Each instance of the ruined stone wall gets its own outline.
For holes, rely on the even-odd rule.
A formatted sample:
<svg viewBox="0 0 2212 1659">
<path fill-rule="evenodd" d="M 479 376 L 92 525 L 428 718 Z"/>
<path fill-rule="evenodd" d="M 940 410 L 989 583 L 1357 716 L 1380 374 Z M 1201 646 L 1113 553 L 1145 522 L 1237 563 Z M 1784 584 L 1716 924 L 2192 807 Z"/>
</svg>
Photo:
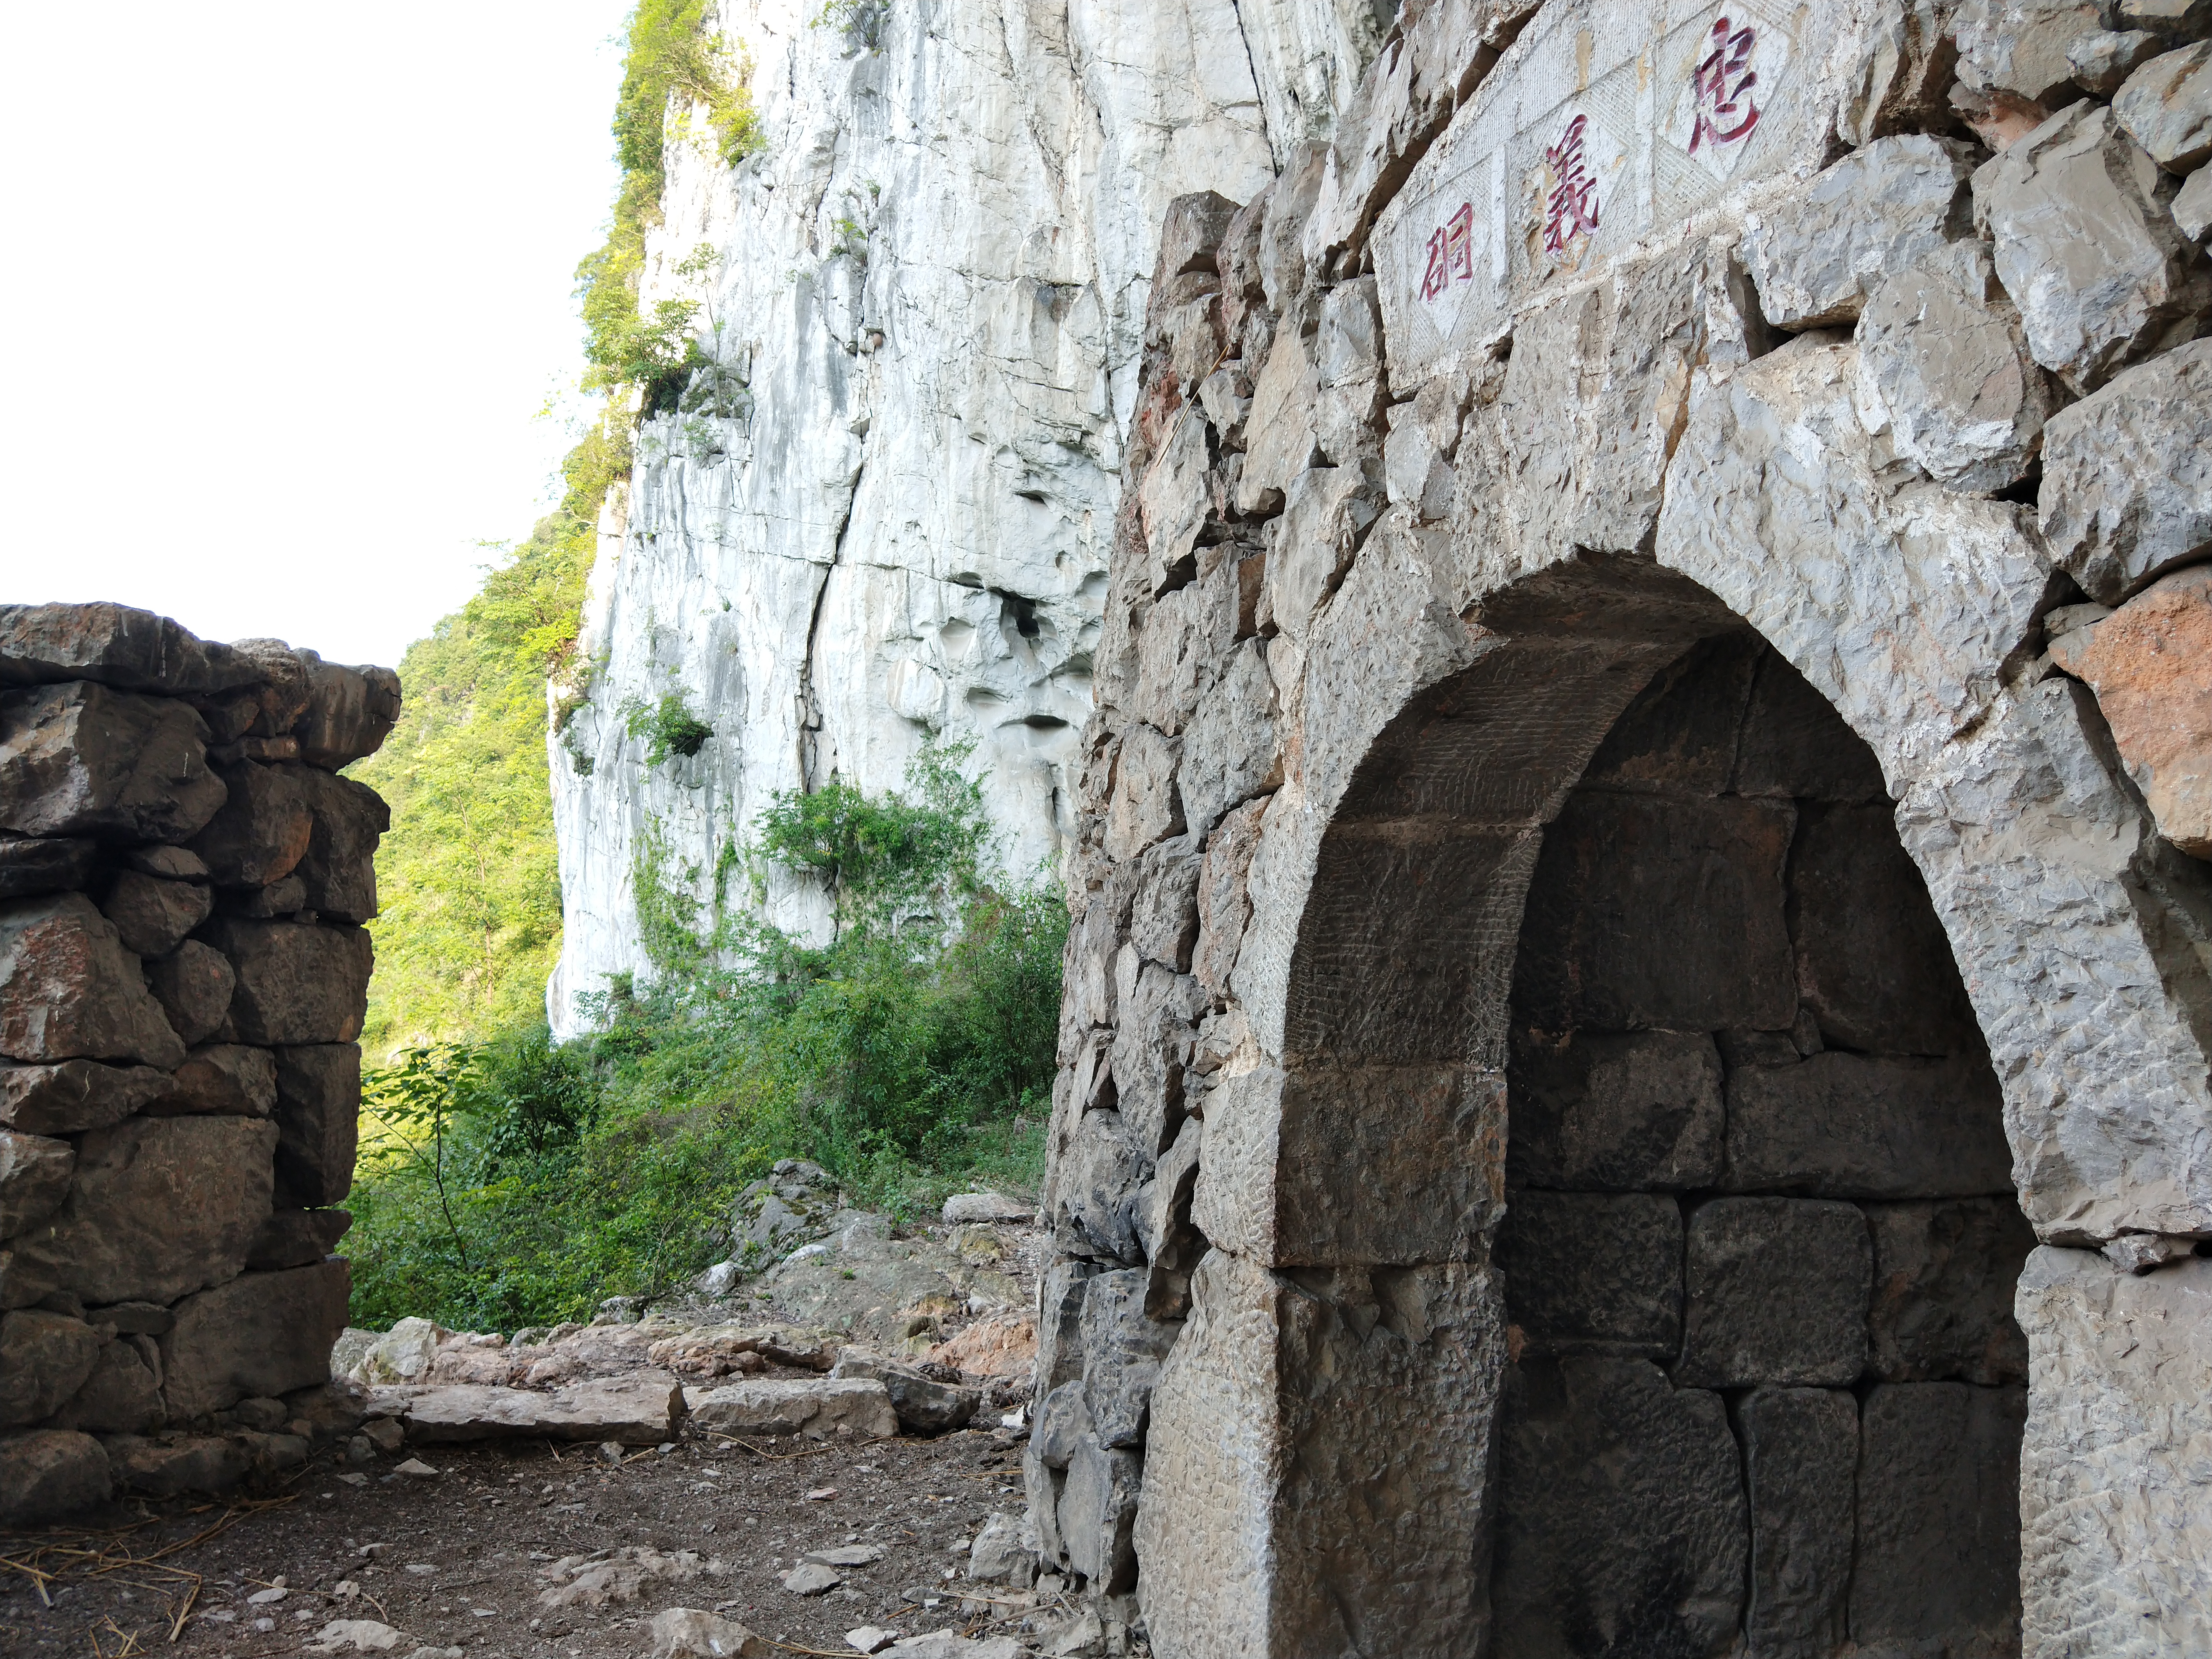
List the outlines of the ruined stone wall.
<svg viewBox="0 0 2212 1659">
<path fill-rule="evenodd" d="M 274 641 L 205 644 L 167 619 L 112 605 L 0 606 L 0 1524 L 37 1521 L 129 1492 L 219 1492 L 305 1460 L 311 1438 L 332 1431 L 329 1353 L 345 1322 L 349 1269 L 332 1252 L 347 1227 L 362 1074 L 358 1046 L 373 953 L 363 924 L 376 913 L 374 853 L 389 816 L 378 795 L 337 771 L 380 746 L 400 709 L 398 678 L 388 669 L 343 667 Z"/>
<path fill-rule="evenodd" d="M 2212 879 L 2200 811 L 2212 705 L 2202 448 L 2212 272 L 2203 253 L 2212 19 L 2200 6 L 1871 0 L 1818 7 L 1462 0 L 1406 7 L 1325 146 L 1299 151 L 1253 199 L 1180 198 L 1165 221 L 1087 729 L 1047 1206 L 1061 1259 L 1044 1283 L 1030 1502 L 1042 1543 L 1164 1655 L 1721 1653 L 1787 1599 L 1790 1650 L 2191 1654 L 2212 1646 L 2212 1525 L 2196 1474 L 2212 1413 Z M 1717 841 L 1629 823 L 1642 797 L 1613 770 L 1641 696 L 1705 653 L 1763 648 L 1803 696 L 1765 728 L 1771 763 L 1821 786 L 1674 792 L 1770 862 L 1755 1016 L 1534 1007 L 1541 964 L 1590 916 L 1577 995 L 1628 967 L 1663 988 L 1697 962 L 1637 921 L 1620 879 L 1742 886 Z M 1610 1555 L 1646 1520 L 1711 1522 L 1645 1464 L 1517 1429 L 1571 1360 L 1633 1381 L 1583 1420 L 1701 1420 L 1742 1564 L 1690 1595 L 1678 1576 L 1548 1583 L 1513 1565 L 1547 1546 L 1522 1494 L 1612 1468 Z M 1710 1046 L 1717 1166 L 1620 1185 L 1536 1176 L 1559 1088 L 1534 1058 L 1650 1047 L 1664 1033 Z M 1837 1349 L 1817 1364 L 1702 1363 L 1692 1340 L 1724 1261 L 1819 1283 Z M 1682 1322 L 1591 1336 L 1630 1352 L 1545 1353 L 1546 1262 L 1596 1295 L 1680 1272 Z M 1543 1212 L 1571 1194 L 1649 1222 L 1657 1243 Z M 1761 1538 L 1802 1545 L 1795 1581 L 1762 1580 Z M 1878 1545 L 1897 1573 L 1854 1601 L 1856 1564 Z M 1802 1241 L 1723 1237 L 1734 1220 L 1804 1226 Z M 1871 1146 L 1922 1164 L 1903 1185 L 1866 1167 Z"/>
</svg>

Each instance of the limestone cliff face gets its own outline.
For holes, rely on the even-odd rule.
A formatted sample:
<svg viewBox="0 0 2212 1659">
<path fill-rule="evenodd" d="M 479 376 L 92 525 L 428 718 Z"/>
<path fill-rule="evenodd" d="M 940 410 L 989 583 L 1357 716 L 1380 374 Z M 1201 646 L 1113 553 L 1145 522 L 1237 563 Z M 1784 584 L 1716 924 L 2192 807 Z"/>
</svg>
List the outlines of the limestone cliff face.
<svg viewBox="0 0 2212 1659">
<path fill-rule="evenodd" d="M 636 854 L 657 836 L 666 872 L 708 899 L 717 854 L 777 791 L 841 777 L 872 790 L 896 785 L 909 758 L 935 734 L 971 738 L 1013 873 L 1037 869 L 1071 829 L 1074 747 L 1091 705 L 1091 674 L 1147 298 L 1164 204 L 1193 190 L 1249 200 L 1299 143 L 1324 136 L 1388 27 L 1390 0 L 924 0 L 856 8 L 848 23 L 814 23 L 817 0 L 728 0 L 723 27 L 750 56 L 768 149 L 733 169 L 672 121 L 665 224 L 653 237 L 642 300 L 699 299 L 717 369 L 696 377 L 679 409 L 644 421 L 630 493 L 609 506 L 585 619 L 588 682 L 556 690 L 553 777 L 567 932 L 548 1001 L 557 1030 L 577 1029 L 574 998 L 616 971 L 646 969 L 632 891 Z M 697 754 L 649 765 L 622 711 L 676 691 L 714 729 Z M 770 915 L 797 927 L 827 915 L 811 884 L 771 882 Z"/>
</svg>

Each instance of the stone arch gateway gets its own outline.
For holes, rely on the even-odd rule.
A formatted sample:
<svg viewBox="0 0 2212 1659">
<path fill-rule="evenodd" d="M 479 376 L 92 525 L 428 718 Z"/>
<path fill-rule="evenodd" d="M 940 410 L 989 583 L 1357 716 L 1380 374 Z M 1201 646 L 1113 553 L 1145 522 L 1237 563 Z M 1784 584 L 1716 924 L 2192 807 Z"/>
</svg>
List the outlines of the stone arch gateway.
<svg viewBox="0 0 2212 1659">
<path fill-rule="evenodd" d="M 1758 138 L 1697 174 L 1662 96 L 1713 8 L 1552 3 L 1486 33 L 1448 7 L 1406 18 L 1340 134 L 1249 204 L 1184 198 L 1163 239 L 1086 757 L 1047 1203 L 1060 1259 L 1044 1283 L 1029 1502 L 1042 1550 L 1168 1656 L 1669 1653 L 1901 1651 L 2186 1654 L 2212 1646 L 2212 1510 L 2194 1474 L 2212 1424 L 2212 884 L 2069 638 L 2122 624 L 2171 563 L 2112 580 L 2083 549 L 2075 432 L 2176 355 L 2146 336 L 2110 388 L 2058 353 L 1994 277 L 1959 286 L 2011 424 L 1966 468 L 1933 449 L 1954 340 L 1894 319 L 1936 315 L 1929 272 L 2025 258 L 2001 208 L 2022 145 L 1991 160 L 1879 76 L 1905 73 L 1876 5 L 1731 18 L 1783 41 Z M 1547 1497 L 1653 1456 L 1671 1474 L 1605 1490 L 1667 1542 L 1563 1594 L 1543 1562 L 1591 1542 Z M 1941 1583 L 1858 1565 L 1911 1555 L 1917 1525 L 1960 1530 Z M 1607 1138 L 1583 1118 L 1601 1073 L 1653 1108 Z M 1751 1328 L 1778 1293 L 1808 1310 L 1777 1347 Z M 1911 1461 L 1947 1519 L 1908 1516 Z M 1712 924 L 1668 950 L 1651 935 L 1685 915 Z M 1898 1296 L 1939 1303 L 1900 1337 Z"/>
</svg>

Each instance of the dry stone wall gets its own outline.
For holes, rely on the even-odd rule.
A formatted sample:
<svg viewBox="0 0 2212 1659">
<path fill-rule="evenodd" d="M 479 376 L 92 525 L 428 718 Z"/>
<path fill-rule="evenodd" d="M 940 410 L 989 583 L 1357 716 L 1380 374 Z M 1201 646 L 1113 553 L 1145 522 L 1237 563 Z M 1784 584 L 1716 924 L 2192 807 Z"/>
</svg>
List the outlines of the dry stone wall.
<svg viewBox="0 0 2212 1659">
<path fill-rule="evenodd" d="M 1047 1209 L 1061 1259 L 1044 1280 L 1030 1506 L 1043 1547 L 1164 1656 L 1929 1652 L 2185 1655 L 2203 1649 L 2212 1534 L 2195 1467 L 2212 1425 L 2200 1242 L 2212 1238 L 2212 890 L 2201 801 L 2209 749 L 2200 362 L 2212 301 L 2197 68 L 2212 22 L 2198 6 L 1871 0 L 1828 6 L 1451 0 L 1404 7 L 1334 128 L 1249 198 L 1181 198 L 1164 221 L 1085 737 Z"/>
<path fill-rule="evenodd" d="M 399 714 L 399 682 L 389 669 L 343 667 L 273 640 L 211 645 L 148 611 L 94 605 L 0 606 L 0 1524 L 39 1521 L 128 1492 L 217 1492 L 300 1462 L 346 1410 L 328 1391 L 331 1346 L 345 1323 L 349 1268 L 333 1252 L 347 1227 L 361 1083 L 360 1033 L 374 952 L 363 924 L 377 913 L 374 854 L 389 815 L 379 796 L 337 770 L 380 745 Z"/>
</svg>

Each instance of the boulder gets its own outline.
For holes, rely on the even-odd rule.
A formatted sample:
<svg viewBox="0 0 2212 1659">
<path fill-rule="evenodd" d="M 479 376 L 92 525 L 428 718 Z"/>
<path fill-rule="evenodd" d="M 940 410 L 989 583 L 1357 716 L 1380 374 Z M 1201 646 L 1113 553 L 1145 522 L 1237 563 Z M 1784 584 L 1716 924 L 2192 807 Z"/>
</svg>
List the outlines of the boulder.
<svg viewBox="0 0 2212 1659">
<path fill-rule="evenodd" d="M 32 837 L 0 832 L 0 901 L 52 892 L 78 890 L 88 885 L 100 860 L 99 843 L 88 839 Z"/>
<path fill-rule="evenodd" d="M 206 885 L 153 878 L 131 870 L 118 874 L 100 908 L 116 927 L 125 948 L 143 957 L 163 957 L 179 947 L 191 932 L 204 921 L 213 908 L 213 895 Z"/>
<path fill-rule="evenodd" d="M 862 1378 L 881 1382 L 889 1396 L 900 1427 L 911 1433 L 933 1435 L 965 1425 L 980 1408 L 983 1396 L 980 1389 L 955 1386 L 928 1376 L 918 1370 L 850 1347 L 842 1350 L 830 1376 L 837 1379 Z"/>
<path fill-rule="evenodd" d="M 247 1273 L 178 1304 L 173 1328 L 161 1339 L 165 1398 L 171 1419 L 182 1420 L 220 1410 L 246 1396 L 271 1396 L 329 1382 L 331 1349 L 344 1326 L 350 1279 L 348 1263 L 336 1260 L 279 1272 Z"/>
<path fill-rule="evenodd" d="M 2150 580 L 2212 548 L 2212 340 L 2192 342 L 2118 376 L 2097 392 L 2054 416 L 2045 428 L 2041 528 L 2051 556 L 2095 601 L 2114 606 Z"/>
<path fill-rule="evenodd" d="M 187 939 L 173 954 L 146 966 L 147 985 L 179 1036 L 188 1044 L 198 1044 L 215 1034 L 226 1019 L 236 984 L 236 974 L 222 953 L 198 941 Z"/>
<path fill-rule="evenodd" d="M 1521 1331 L 1527 1349 L 1546 1353 L 1589 1352 L 1671 1358 L 1680 1350 L 1682 1337 L 1682 1218 L 1675 1199 L 1657 1194 L 1595 1194 L 1525 1190 L 1511 1194 L 1496 1248 L 1505 1279 L 1508 1318 Z"/>
<path fill-rule="evenodd" d="M 21 1305 L 53 1291 L 67 1291 L 92 1305 L 138 1300 L 164 1303 L 235 1276 L 268 1213 L 276 1128 L 270 1123 L 232 1115 L 133 1119 L 85 1134 L 79 1142 L 76 1179 L 61 1209 L 11 1243 L 15 1255 L 3 1292 L 9 1304 Z"/>
<path fill-rule="evenodd" d="M 1874 1292 L 1868 1321 L 1874 1374 L 1890 1382 L 1958 1379 L 1988 1385 L 2026 1381 L 2028 1360 L 2026 1341 L 2013 1316 L 2013 1299 L 2024 1264 L 2035 1245 L 2034 1232 L 2009 1196 L 1866 1205 L 1874 1253 Z"/>
<path fill-rule="evenodd" d="M 72 1060 L 53 1064 L 21 1066 L 0 1064 L 0 1126 L 35 1135 L 68 1134 L 103 1127 L 135 1114 L 169 1085 L 169 1074 L 150 1066 L 112 1066 L 86 1060 Z"/>
<path fill-rule="evenodd" d="M 99 1347 L 89 1376 L 52 1419 L 52 1426 L 102 1433 L 141 1434 L 160 1430 L 167 1420 L 155 1365 L 159 1364 L 158 1350 L 150 1338 L 141 1336 L 112 1340 Z"/>
<path fill-rule="evenodd" d="M 0 1437 L 0 1526 L 25 1527 L 58 1519 L 107 1501 L 114 1487 L 107 1455 L 98 1439 L 75 1431 L 45 1430 Z"/>
<path fill-rule="evenodd" d="M 202 829 L 224 803 L 226 786 L 205 764 L 206 726 L 188 705 L 79 682 L 0 693 L 0 829 L 33 836 L 84 837 L 104 842 L 186 842 Z"/>
<path fill-rule="evenodd" d="M 19 1310 L 0 1316 L 0 1428 L 38 1423 L 50 1417 L 84 1385 L 92 1373 L 103 1344 L 101 1336 L 82 1320 L 37 1310 Z"/>
<path fill-rule="evenodd" d="M 1887 426 L 1899 453 L 1949 488 L 1981 494 L 2002 490 L 2027 477 L 2057 401 L 2046 374 L 2033 358 L 2019 315 L 1998 283 L 1990 249 L 1971 239 L 1934 249 L 1891 274 L 1875 292 L 1860 320 L 1857 399 L 1862 416 L 1875 431 Z"/>
<path fill-rule="evenodd" d="M 350 1043 L 359 1036 L 365 1014 L 368 984 L 374 964 L 374 948 L 367 931 L 357 928 L 219 918 L 210 924 L 202 936 L 229 958 L 238 979 L 230 1012 L 239 1038 L 247 1042 L 272 1046 Z"/>
<path fill-rule="evenodd" d="M 1784 1189 L 1836 1197 L 1909 1198 L 2008 1193 L 2011 1190 L 2012 1157 L 2004 1134 L 2001 1092 L 1985 1061 L 1893 1059 L 1828 1051 L 1790 1065 L 1745 1065 L 1727 1079 L 1729 1162 L 1722 1186 L 1735 1192 Z"/>
<path fill-rule="evenodd" d="M 685 1410 L 684 1393 L 672 1377 L 662 1372 L 641 1371 L 617 1377 L 579 1382 L 547 1392 L 480 1385 L 449 1385 L 407 1389 L 401 1415 L 409 1441 L 416 1444 L 445 1444 L 524 1437 L 634 1445 L 659 1445 L 677 1437 Z"/>
<path fill-rule="evenodd" d="M 1677 1384 L 1720 1388 L 1765 1384 L 1850 1384 L 1864 1370 L 1867 1350 L 1866 1312 L 1873 1269 L 1866 1219 L 1848 1203 L 1761 1197 L 1712 1199 L 1692 1212 L 1686 1232 L 1684 1333 L 1680 1360 L 1673 1371 Z"/>
<path fill-rule="evenodd" d="M 805 1433 L 818 1437 L 843 1427 L 861 1437 L 884 1437 L 897 1433 L 897 1419 L 885 1385 L 877 1379 L 821 1379 L 747 1381 L 684 1391 L 688 1413 L 702 1429 L 728 1434 L 773 1434 Z"/>
<path fill-rule="evenodd" d="M 2100 623 L 2066 633 L 2051 643 L 2053 661 L 2094 688 L 2123 763 L 2167 840 L 2194 858 L 2212 857 L 2212 567 L 2198 566 L 2165 576 Z"/>
<path fill-rule="evenodd" d="M 1738 1412 L 1752 1527 L 1750 1594 L 1745 1622 L 1750 1651 L 1759 1654 L 1826 1655 L 1844 1650 L 1847 1635 L 1859 1429 L 1856 1401 L 1844 1389 L 1762 1387 L 1744 1400 Z"/>
<path fill-rule="evenodd" d="M 1722 1166 L 1723 1129 L 1721 1060 L 1711 1038 L 1704 1033 L 1654 1032 L 1623 1035 L 1577 1032 L 1554 1044 L 1516 1031 L 1509 1076 L 1510 1120 L 1506 1170 L 1508 1185 L 1599 1192 L 1680 1190 L 1716 1185 Z"/>
<path fill-rule="evenodd" d="M 81 1058 L 148 1064 L 168 1071 L 184 1062 L 184 1046 L 150 994 L 136 958 L 125 951 L 114 927 L 81 894 L 66 894 L 0 904 L 0 1055 L 24 1061 L 54 1061 Z"/>
<path fill-rule="evenodd" d="M 276 1164 L 276 1202 L 283 1207 L 318 1207 L 342 1202 L 350 1190 L 357 1148 L 361 1086 L 361 1051 L 356 1043 L 335 1043 L 282 1048 L 276 1051 L 275 1066 L 276 1117 L 280 1131 Z"/>
<path fill-rule="evenodd" d="M 0 1128 L 0 1241 L 16 1237 L 52 1213 L 66 1197 L 76 1163 L 76 1150 L 68 1141 Z"/>
<path fill-rule="evenodd" d="M 146 1109 L 152 1115 L 222 1114 L 266 1118 L 276 1109 L 278 1096 L 278 1067 L 276 1059 L 268 1049 L 237 1044 L 216 1044 L 196 1049 Z"/>
<path fill-rule="evenodd" d="M 2212 42 L 2201 42 L 2154 58 L 2134 70 L 2112 97 L 2112 112 L 2118 123 L 2160 167 L 2176 173 L 2194 171 L 2212 155 Z"/>
<path fill-rule="evenodd" d="M 352 1214 L 342 1209 L 276 1210 L 264 1224 L 249 1248 L 246 1267 L 250 1270 L 264 1271 L 309 1265 L 330 1256 L 351 1225 Z"/>
<path fill-rule="evenodd" d="M 1783 205 L 1751 217 L 1742 244 L 1743 260 L 1759 291 L 1761 312 L 1771 325 L 1792 330 L 1848 323 L 1858 317 L 1868 298 L 1897 270 L 1966 232 L 1972 149 L 1964 143 L 1916 134 L 1876 139 L 1826 169 Z"/>
<path fill-rule="evenodd" d="M 224 887 L 264 887 L 289 875 L 308 850 L 313 822 L 298 769 L 240 762 L 216 769 L 228 792 L 222 806 L 190 842 L 190 848 L 205 861 L 215 881 Z"/>
<path fill-rule="evenodd" d="M 353 780 L 309 767 L 294 774 L 312 822 L 307 849 L 293 872 L 302 884 L 301 902 L 321 915 L 361 924 L 378 914 L 374 855 L 381 836 L 390 828 L 390 808 L 373 789 Z"/>
<path fill-rule="evenodd" d="M 401 684 L 393 670 L 379 666 L 349 666 L 324 662 L 316 653 L 302 649 L 298 654 L 305 672 L 307 706 L 291 729 L 298 739 L 300 757 L 311 766 L 331 772 L 377 751 L 395 726 L 402 708 Z"/>
<path fill-rule="evenodd" d="M 0 685 L 86 680 L 125 690 L 157 692 L 173 696 L 204 696 L 251 684 L 259 677 L 255 665 L 225 645 L 203 642 L 173 621 L 149 611 L 109 603 L 0 605 Z"/>
<path fill-rule="evenodd" d="M 2091 392 L 2136 360 L 2194 337 L 2212 300 L 2212 283 L 2166 210 L 2172 193 L 2151 157 L 2119 129 L 2109 107 L 2084 100 L 2060 112 L 1977 170 L 1973 180 L 1976 226 L 1994 240 L 1996 273 L 2021 313 L 2031 354 L 2078 394 Z"/>
</svg>

